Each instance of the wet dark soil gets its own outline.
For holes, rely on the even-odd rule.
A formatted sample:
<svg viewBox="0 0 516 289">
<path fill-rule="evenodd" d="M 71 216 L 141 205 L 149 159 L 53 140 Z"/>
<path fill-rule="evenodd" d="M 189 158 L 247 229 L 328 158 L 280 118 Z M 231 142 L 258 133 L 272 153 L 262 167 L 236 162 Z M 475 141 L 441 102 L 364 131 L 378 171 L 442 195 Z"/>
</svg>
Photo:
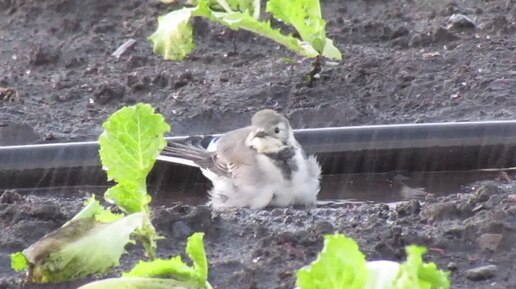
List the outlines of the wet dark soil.
<svg viewBox="0 0 516 289">
<path fill-rule="evenodd" d="M 315 209 L 277 208 L 257 211 L 242 209 L 214 212 L 202 205 L 195 206 L 173 202 L 153 207 L 153 222 L 158 230 L 166 239 L 159 242 L 158 256 L 165 258 L 183 253 L 186 238 L 194 232 L 206 232 L 205 241 L 210 267 L 210 282 L 217 288 L 293 288 L 297 270 L 315 259 L 322 247 L 323 235 L 335 232 L 341 232 L 356 239 L 370 260 L 386 259 L 399 261 L 404 259 L 404 246 L 415 243 L 429 247 L 426 260 L 436 262 L 440 267 L 451 271 L 453 288 L 516 288 L 516 278 L 513 273 L 516 268 L 514 243 L 516 239 L 516 181 L 497 180 L 474 183 L 458 193 L 443 197 L 428 195 L 422 200 L 413 200 L 387 204 L 350 203 L 338 205 L 321 204 Z M 51 230 L 56 229 L 74 215 L 88 196 L 86 192 L 70 195 L 65 193 L 49 195 L 37 194 L 23 195 L 13 191 L 5 191 L 0 198 L 0 260 L 0 288 L 19 288 L 19 277 L 8 269 L 8 253 L 23 249 Z M 127 255 L 123 258 L 122 267 L 128 270 L 142 255 L 142 248 L 129 246 Z M 75 288 L 89 280 L 80 280 L 75 282 L 49 285 L 29 285 L 22 288 Z M 486 275 L 470 273 L 469 270 L 488 265 L 496 266 L 494 272 Z"/>
<path fill-rule="evenodd" d="M 124 105 L 142 101 L 155 105 L 173 126 L 175 134 L 215 133 L 247 124 L 250 116 L 259 108 L 274 108 L 287 114 L 296 128 L 328 126 L 515 118 L 516 68 L 516 4 L 512 0 L 434 1 L 392 0 L 386 1 L 321 1 L 328 24 L 328 32 L 346 57 L 336 65 L 325 65 L 318 80 L 309 88 L 303 78 L 310 70 L 312 61 L 300 58 L 268 40 L 243 31 L 233 33 L 219 26 L 202 21 L 196 21 L 197 48 L 187 60 L 180 62 L 164 61 L 153 53 L 147 38 L 157 26 L 156 16 L 174 8 L 155 1 L 52 0 L 48 1 L 2 0 L 0 4 L 0 86 L 18 93 L 0 97 L 0 144 L 95 139 L 101 131 L 101 124 L 112 112 Z M 131 37 L 137 42 L 118 59 L 110 54 Z M 454 14 L 466 15 L 474 24 L 463 23 L 453 24 L 449 18 Z M 9 126 L 20 126 L 16 140 L 8 140 Z M 295 63 L 284 63 L 283 57 L 294 58 Z"/>
<path fill-rule="evenodd" d="M 309 87 L 303 78 L 311 70 L 311 60 L 302 59 L 269 41 L 245 32 L 230 32 L 222 27 L 202 21 L 195 22 L 197 47 L 189 58 L 182 62 L 164 61 L 153 53 L 147 38 L 156 27 L 156 16 L 174 8 L 154 1 L 51 0 L 47 1 L 0 0 L 0 145 L 4 145 L 96 139 L 106 118 L 121 106 L 146 101 L 159 109 L 173 126 L 173 134 L 217 133 L 244 125 L 256 110 L 267 107 L 286 112 L 295 128 L 372 124 L 473 120 L 509 119 L 516 117 L 516 2 L 509 0 L 432 1 L 412 0 L 389 0 L 321 1 L 328 24 L 328 32 L 346 57 L 342 63 L 324 65 L 319 79 Z M 210 282 L 217 288 L 293 288 L 295 271 L 315 258 L 322 245 L 322 235 L 338 231 L 355 237 L 370 259 L 402 260 L 404 245 L 418 243 L 432 248 L 427 258 L 452 271 L 453 288 L 516 288 L 515 270 L 516 248 L 516 184 L 510 177 L 505 180 L 480 182 L 446 196 L 407 201 L 395 205 L 356 203 L 336 206 L 325 204 L 311 210 L 287 208 L 257 211 L 243 209 L 216 213 L 203 206 L 172 203 L 155 206 L 155 225 L 168 238 L 160 243 L 159 255 L 163 257 L 182 253 L 187 235 L 197 231 L 206 231 L 206 248 L 210 262 Z M 0 288 L 18 288 L 19 277 L 9 269 L 8 254 L 26 247 L 51 230 L 60 226 L 80 209 L 87 193 L 72 195 L 62 193 L 21 195 L 15 192 L 4 192 L 0 200 Z M 110 55 L 131 37 L 137 42 L 118 59 Z M 123 263 L 129 269 L 141 252 L 141 248 L 130 248 Z M 494 275 L 488 270 L 475 275 L 467 270 L 485 265 L 497 265 Z M 82 281 L 44 287 L 46 288 L 76 288 Z M 282 57 L 293 58 L 295 63 L 283 62 Z M 465 21 L 454 13 L 466 16 L 473 22 Z"/>
</svg>

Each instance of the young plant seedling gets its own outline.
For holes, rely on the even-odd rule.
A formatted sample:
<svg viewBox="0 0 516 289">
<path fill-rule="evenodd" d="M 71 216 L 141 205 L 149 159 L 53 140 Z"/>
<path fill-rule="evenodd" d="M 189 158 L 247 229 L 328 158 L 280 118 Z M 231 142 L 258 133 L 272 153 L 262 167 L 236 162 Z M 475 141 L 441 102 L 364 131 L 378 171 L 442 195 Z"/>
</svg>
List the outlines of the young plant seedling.
<svg viewBox="0 0 516 289">
<path fill-rule="evenodd" d="M 325 235 L 324 247 L 314 262 L 298 271 L 296 283 L 299 289 L 324 289 L 328 288 L 337 289 L 450 289 L 448 273 L 439 270 L 434 263 L 424 263 L 422 257 L 427 249 L 413 245 L 406 247 L 407 259 L 404 263 L 400 263 L 384 260 L 367 262 L 364 255 L 360 250 L 357 243 L 352 239 L 341 234 Z"/>
<path fill-rule="evenodd" d="M 263 21 L 259 19 L 260 7 L 260 0 L 197 0 L 195 7 L 187 7 L 173 11 L 158 18 L 158 28 L 149 38 L 154 46 L 154 52 L 159 54 L 168 60 L 181 60 L 191 53 L 195 46 L 191 21 L 193 17 L 202 17 L 223 25 L 233 30 L 243 29 L 270 39 L 289 49 L 294 52 L 307 57 L 314 58 L 320 55 L 332 59 L 341 60 L 342 56 L 339 50 L 333 45 L 333 41 L 326 37 L 326 22 L 322 17 L 319 0 L 268 0 L 265 12 L 271 13 L 272 17 L 293 27 L 302 39 L 297 38 L 292 35 L 285 35 L 278 29 L 273 29 L 269 21 Z"/>
<path fill-rule="evenodd" d="M 148 206 L 151 199 L 146 190 L 146 178 L 160 152 L 166 144 L 164 133 L 170 131 L 170 126 L 166 124 L 162 115 L 155 113 L 153 108 L 145 103 L 129 107 L 125 107 L 116 112 L 103 124 L 105 131 L 100 137 L 100 155 L 103 167 L 107 172 L 108 180 L 114 180 L 118 183 L 105 193 L 105 198 L 118 206 L 125 214 L 114 214 L 104 208 L 92 197 L 80 212 L 60 228 L 48 234 L 25 250 L 11 255 L 12 268 L 17 271 L 28 270 L 28 281 L 40 283 L 58 282 L 81 278 L 95 274 L 104 273 L 117 265 L 127 243 L 132 242 L 131 237 L 135 237 L 142 242 L 148 255 L 152 258 L 155 254 L 155 242 L 158 237 L 150 221 L 150 210 Z"/>
<path fill-rule="evenodd" d="M 178 289 L 211 289 L 212 287 L 207 280 L 208 276 L 208 265 L 203 242 L 204 233 L 195 233 L 187 239 L 186 252 L 193 263 L 193 267 L 188 265 L 182 261 L 181 256 L 177 256 L 167 260 L 163 259 L 156 259 L 150 262 L 140 261 L 131 271 L 124 273 L 122 277 L 106 279 L 93 282 L 80 287 L 79 289 L 124 289 L 128 288 L 139 289 L 177 288 Z"/>
<path fill-rule="evenodd" d="M 93 197 L 87 201 L 85 207 L 71 220 L 58 229 L 46 235 L 41 239 L 23 251 L 12 254 L 11 259 L 12 268 L 17 271 L 28 270 L 27 281 L 37 283 L 59 282 L 81 278 L 98 273 L 103 273 L 114 267 L 119 265 L 119 260 L 124 251 L 125 245 L 131 241 L 131 235 L 137 230 L 143 228 L 148 221 L 146 213 L 136 213 L 126 216 L 112 213 L 104 208 Z"/>
</svg>

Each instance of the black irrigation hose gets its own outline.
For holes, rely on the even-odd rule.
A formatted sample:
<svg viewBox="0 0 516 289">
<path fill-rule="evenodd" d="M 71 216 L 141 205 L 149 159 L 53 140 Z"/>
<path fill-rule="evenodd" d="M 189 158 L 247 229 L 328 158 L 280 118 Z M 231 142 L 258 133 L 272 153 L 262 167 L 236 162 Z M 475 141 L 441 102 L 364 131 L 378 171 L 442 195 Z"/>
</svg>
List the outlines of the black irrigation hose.
<svg viewBox="0 0 516 289">
<path fill-rule="evenodd" d="M 393 171 L 425 171 L 464 170 L 516 167 L 516 121 L 487 121 L 485 122 L 471 122 L 383 125 L 307 129 L 295 130 L 295 136 L 308 153 L 317 154 L 325 174 L 386 172 Z M 105 183 L 105 174 L 99 169 L 98 142 L 79 142 L 50 144 L 0 147 L 0 188 L 13 187 L 35 182 L 40 186 L 55 185 L 62 185 L 64 179 L 71 183 Z M 200 178 L 197 169 L 158 162 L 150 180 L 174 180 L 189 181 Z M 173 137 L 168 140 L 182 141 L 187 137 Z"/>
</svg>

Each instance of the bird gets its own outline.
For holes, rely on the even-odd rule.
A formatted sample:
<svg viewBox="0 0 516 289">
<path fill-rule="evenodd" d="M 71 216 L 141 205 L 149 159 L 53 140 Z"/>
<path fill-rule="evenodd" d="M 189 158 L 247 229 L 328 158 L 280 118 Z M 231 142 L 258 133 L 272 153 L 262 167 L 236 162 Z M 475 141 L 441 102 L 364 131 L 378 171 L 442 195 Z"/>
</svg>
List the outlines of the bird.
<svg viewBox="0 0 516 289">
<path fill-rule="evenodd" d="M 203 174 L 212 184 L 207 205 L 216 210 L 222 210 L 232 208 L 241 208 L 262 209 L 269 207 L 304 206 L 308 208 L 316 206 L 317 196 L 320 189 L 321 167 L 315 155 L 307 155 L 295 137 L 293 130 L 287 118 L 273 109 L 262 109 L 252 116 L 250 125 L 224 133 L 219 138 L 213 138 L 209 144 L 201 145 L 199 141 L 169 142 L 158 158 L 163 161 L 169 161 L 199 167 Z"/>
</svg>

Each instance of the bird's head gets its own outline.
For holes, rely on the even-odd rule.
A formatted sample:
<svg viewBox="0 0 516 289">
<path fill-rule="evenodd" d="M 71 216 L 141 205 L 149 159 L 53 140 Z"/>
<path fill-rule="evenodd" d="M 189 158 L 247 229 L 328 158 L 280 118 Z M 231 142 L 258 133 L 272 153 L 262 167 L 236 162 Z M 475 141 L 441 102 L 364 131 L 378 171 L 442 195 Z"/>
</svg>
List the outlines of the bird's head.
<svg viewBox="0 0 516 289">
<path fill-rule="evenodd" d="M 246 143 L 248 146 L 254 149 L 259 153 L 274 153 L 278 152 L 290 144 L 291 140 L 293 137 L 293 132 L 288 120 L 282 115 L 271 109 L 264 109 L 255 113 L 251 121 L 251 126 L 253 130 L 247 138 Z"/>
</svg>

